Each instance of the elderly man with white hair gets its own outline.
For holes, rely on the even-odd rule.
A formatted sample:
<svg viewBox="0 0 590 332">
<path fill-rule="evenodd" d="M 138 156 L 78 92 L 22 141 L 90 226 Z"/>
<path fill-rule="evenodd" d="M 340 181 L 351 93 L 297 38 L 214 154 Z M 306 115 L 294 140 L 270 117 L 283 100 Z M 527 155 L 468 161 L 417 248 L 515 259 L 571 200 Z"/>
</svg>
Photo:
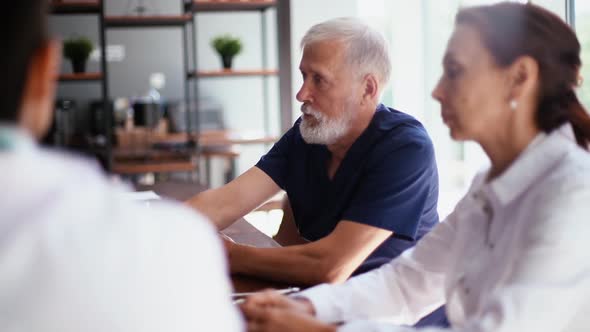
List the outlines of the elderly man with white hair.
<svg viewBox="0 0 590 332">
<path fill-rule="evenodd" d="M 301 116 L 293 126 L 255 166 L 225 186 L 204 192 L 186 202 L 205 214 L 222 230 L 282 189 L 286 191 L 289 205 L 283 222 L 293 221 L 291 225 L 281 225 L 281 230 L 290 230 L 297 239 L 296 244 L 279 248 L 255 248 L 226 241 L 232 272 L 302 285 L 343 282 L 352 275 L 368 271 L 389 261 L 410 247 L 437 223 L 438 177 L 432 143 L 424 127 L 411 116 L 380 104 L 380 96 L 389 79 L 391 69 L 388 46 L 382 35 L 358 19 L 340 17 L 313 26 L 302 39 L 303 56 L 299 67 L 304 81 L 296 97 L 302 103 Z"/>
</svg>

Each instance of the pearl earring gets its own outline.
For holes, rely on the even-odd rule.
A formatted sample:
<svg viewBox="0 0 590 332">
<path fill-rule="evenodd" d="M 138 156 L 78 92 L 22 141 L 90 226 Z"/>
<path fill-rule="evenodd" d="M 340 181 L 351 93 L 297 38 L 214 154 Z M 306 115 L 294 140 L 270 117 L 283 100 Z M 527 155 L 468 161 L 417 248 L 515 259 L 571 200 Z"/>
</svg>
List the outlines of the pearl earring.
<svg viewBox="0 0 590 332">
<path fill-rule="evenodd" d="M 509 104 L 510 108 L 512 111 L 516 111 L 516 110 L 518 106 L 518 102 L 516 100 L 512 99 Z"/>
</svg>

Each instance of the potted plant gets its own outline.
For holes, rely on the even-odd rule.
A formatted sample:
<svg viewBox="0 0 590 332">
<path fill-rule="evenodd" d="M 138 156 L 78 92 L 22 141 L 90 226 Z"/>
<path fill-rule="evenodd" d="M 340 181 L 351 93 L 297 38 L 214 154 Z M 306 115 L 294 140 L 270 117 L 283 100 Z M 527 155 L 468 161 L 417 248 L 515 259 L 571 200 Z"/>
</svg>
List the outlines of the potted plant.
<svg viewBox="0 0 590 332">
<path fill-rule="evenodd" d="M 239 38 L 236 38 L 229 35 L 222 35 L 215 38 L 211 41 L 211 44 L 216 51 L 221 56 L 224 69 L 231 69 L 233 57 L 241 52 L 242 48 L 242 44 Z"/>
<path fill-rule="evenodd" d="M 88 38 L 84 37 L 74 37 L 68 39 L 64 41 L 63 52 L 65 57 L 71 61 L 74 73 L 85 73 L 86 63 L 90 55 L 94 48 L 93 44 Z"/>
</svg>

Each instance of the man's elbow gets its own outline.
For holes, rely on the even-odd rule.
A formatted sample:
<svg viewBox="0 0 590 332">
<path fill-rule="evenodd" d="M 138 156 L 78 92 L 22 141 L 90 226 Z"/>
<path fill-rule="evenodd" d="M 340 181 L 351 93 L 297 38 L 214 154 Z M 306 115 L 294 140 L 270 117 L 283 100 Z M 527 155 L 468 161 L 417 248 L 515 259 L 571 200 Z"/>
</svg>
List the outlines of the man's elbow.
<svg viewBox="0 0 590 332">
<path fill-rule="evenodd" d="M 185 204 L 196 210 L 201 211 L 203 210 L 203 208 L 206 204 L 205 200 L 204 193 L 200 193 L 195 195 L 184 201 Z"/>
<path fill-rule="evenodd" d="M 220 230 L 224 228 L 222 224 L 221 217 L 215 212 L 216 210 L 214 206 L 211 202 L 212 200 L 207 197 L 211 194 L 208 192 L 205 192 L 198 194 L 185 201 L 185 204 L 189 206 L 197 211 L 203 215 L 213 224 Z"/>
</svg>

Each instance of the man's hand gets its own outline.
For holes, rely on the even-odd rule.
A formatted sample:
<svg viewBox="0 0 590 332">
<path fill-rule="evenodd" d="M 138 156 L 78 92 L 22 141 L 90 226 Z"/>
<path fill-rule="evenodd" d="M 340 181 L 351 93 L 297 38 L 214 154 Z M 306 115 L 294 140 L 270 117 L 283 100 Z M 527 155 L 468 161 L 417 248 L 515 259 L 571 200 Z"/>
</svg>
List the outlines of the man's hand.
<svg viewBox="0 0 590 332">
<path fill-rule="evenodd" d="M 283 331 L 288 332 L 309 331 L 313 332 L 328 331 L 336 331 L 335 327 L 320 322 L 313 317 L 314 313 L 313 304 L 304 298 L 289 298 L 276 293 L 276 292 L 270 291 L 248 297 L 240 307 L 247 321 L 248 332 L 258 332 Z"/>
<path fill-rule="evenodd" d="M 227 259 L 229 264 L 230 272 L 232 274 L 240 272 L 241 263 L 243 262 L 245 257 L 248 257 L 248 253 L 244 253 L 245 248 L 252 247 L 252 246 L 237 243 L 230 237 L 220 232 L 220 236 L 223 242 L 224 247 L 226 252 Z"/>
<path fill-rule="evenodd" d="M 271 307 L 300 313 L 306 315 L 311 316 L 315 316 L 315 310 L 312 303 L 307 299 L 303 297 L 287 297 L 271 290 L 269 290 L 247 297 L 245 301 L 241 306 L 241 308 L 244 313 L 251 308 L 267 307 Z"/>
<path fill-rule="evenodd" d="M 232 259 L 235 255 L 235 251 L 238 249 L 239 245 L 230 237 L 220 232 L 219 234 L 220 234 L 225 249 L 229 267 L 230 273 L 231 274 L 235 272 L 233 267 L 235 267 L 235 263 L 232 263 Z"/>
</svg>

